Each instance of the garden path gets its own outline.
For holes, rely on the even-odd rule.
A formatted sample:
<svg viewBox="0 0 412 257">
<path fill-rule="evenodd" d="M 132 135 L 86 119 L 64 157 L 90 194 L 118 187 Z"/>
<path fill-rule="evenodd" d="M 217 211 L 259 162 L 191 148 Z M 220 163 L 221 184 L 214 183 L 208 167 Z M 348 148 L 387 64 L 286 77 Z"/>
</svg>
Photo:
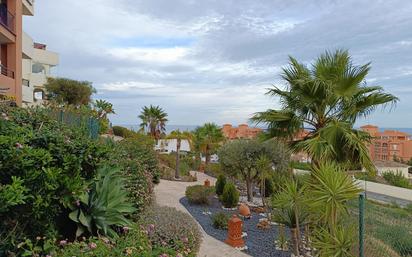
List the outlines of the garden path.
<svg viewBox="0 0 412 257">
<path fill-rule="evenodd" d="M 179 210 L 190 214 L 185 207 L 180 204 L 179 200 L 185 196 L 185 190 L 187 186 L 199 184 L 203 184 L 206 179 L 208 179 L 211 181 L 211 185 L 214 185 L 216 179 L 201 172 L 197 172 L 198 182 L 179 182 L 175 181 L 161 180 L 160 184 L 155 187 L 156 202 L 161 206 L 165 206 L 174 207 Z M 215 239 L 207 234 L 198 223 L 199 229 L 200 229 L 203 236 L 202 241 L 198 255 L 200 257 L 245 257 L 250 256 L 237 250 L 229 246 L 222 242 Z"/>
</svg>

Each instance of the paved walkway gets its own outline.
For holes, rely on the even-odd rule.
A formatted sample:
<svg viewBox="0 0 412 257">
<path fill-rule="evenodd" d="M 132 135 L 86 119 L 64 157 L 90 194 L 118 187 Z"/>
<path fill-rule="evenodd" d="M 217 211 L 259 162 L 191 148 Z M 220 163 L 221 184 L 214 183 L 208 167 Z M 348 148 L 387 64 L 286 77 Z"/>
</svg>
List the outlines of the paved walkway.
<svg viewBox="0 0 412 257">
<path fill-rule="evenodd" d="M 212 185 L 214 185 L 216 179 L 205 174 L 198 172 L 197 176 L 198 180 L 197 182 L 180 182 L 164 180 L 161 180 L 160 184 L 155 187 L 156 202 L 162 206 L 176 207 L 175 208 L 184 212 L 189 213 L 180 203 L 179 201 L 185 194 L 185 190 L 187 186 L 198 184 L 203 184 L 206 179 L 210 180 Z M 204 231 L 200 225 L 199 225 L 203 238 L 198 256 L 201 257 L 245 257 L 250 256 L 243 253 L 210 236 Z"/>
<path fill-rule="evenodd" d="M 390 203 L 395 202 L 402 206 L 405 206 L 412 203 L 412 190 L 393 186 L 367 181 L 356 180 L 360 188 L 366 191 L 368 196 L 372 199 L 377 200 L 383 202 Z"/>
</svg>

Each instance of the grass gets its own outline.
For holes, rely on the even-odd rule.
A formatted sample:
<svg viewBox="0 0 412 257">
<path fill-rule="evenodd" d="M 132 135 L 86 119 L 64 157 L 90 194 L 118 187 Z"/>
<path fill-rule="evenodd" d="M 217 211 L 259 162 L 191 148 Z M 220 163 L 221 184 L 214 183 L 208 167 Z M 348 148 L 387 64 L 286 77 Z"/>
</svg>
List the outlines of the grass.
<svg viewBox="0 0 412 257">
<path fill-rule="evenodd" d="M 306 163 L 294 161 L 290 162 L 290 167 L 294 169 L 307 170 L 311 170 L 311 165 L 310 163 Z"/>
<path fill-rule="evenodd" d="M 379 241 L 381 250 L 379 253 L 375 252 L 379 249 L 375 247 L 373 255 L 366 253 L 366 256 L 382 257 L 387 256 L 390 251 L 394 251 L 401 256 L 405 257 L 412 256 L 412 214 L 410 210 L 401 208 L 391 205 L 386 205 L 377 203 L 370 201 L 366 201 L 365 206 L 365 237 L 374 241 Z M 350 203 L 353 222 L 357 224 L 358 213 L 357 200 Z"/>
</svg>

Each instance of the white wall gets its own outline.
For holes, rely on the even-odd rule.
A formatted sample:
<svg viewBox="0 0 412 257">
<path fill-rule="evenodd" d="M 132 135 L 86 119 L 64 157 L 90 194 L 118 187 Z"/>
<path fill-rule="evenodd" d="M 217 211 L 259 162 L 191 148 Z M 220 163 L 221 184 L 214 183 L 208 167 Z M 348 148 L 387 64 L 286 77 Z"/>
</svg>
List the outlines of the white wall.
<svg viewBox="0 0 412 257">
<path fill-rule="evenodd" d="M 155 146 L 155 150 L 157 150 L 161 152 L 168 152 L 166 153 L 176 152 L 177 144 L 177 139 L 160 139 L 162 140 L 158 140 L 158 142 Z M 183 151 L 190 152 L 190 145 L 188 141 L 189 140 L 181 140 L 181 146 L 180 151 Z"/>
<path fill-rule="evenodd" d="M 377 171 L 379 176 L 381 176 L 384 174 L 382 173 L 391 172 L 395 174 L 399 172 L 406 178 L 409 178 L 408 167 L 377 167 Z"/>
</svg>

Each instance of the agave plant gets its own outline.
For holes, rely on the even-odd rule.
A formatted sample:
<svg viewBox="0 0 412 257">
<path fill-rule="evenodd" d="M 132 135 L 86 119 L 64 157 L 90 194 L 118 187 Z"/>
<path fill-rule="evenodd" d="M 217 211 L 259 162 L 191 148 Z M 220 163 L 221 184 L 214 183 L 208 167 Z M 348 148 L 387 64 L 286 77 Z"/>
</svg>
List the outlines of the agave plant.
<svg viewBox="0 0 412 257">
<path fill-rule="evenodd" d="M 101 234 L 114 238 L 118 236 L 114 229 L 113 231 L 113 226 L 130 226 L 130 221 L 124 216 L 134 212 L 135 210 L 132 204 L 128 201 L 127 192 L 124 188 L 124 182 L 119 173 L 119 169 L 113 169 L 110 167 L 104 167 L 99 170 L 96 178 L 94 182 L 92 182 L 92 189 L 80 196 L 78 203 L 73 211 L 69 215 L 70 219 L 77 223 L 78 227 L 76 233 L 76 237 L 77 237 L 87 232 L 92 235 Z"/>
</svg>

